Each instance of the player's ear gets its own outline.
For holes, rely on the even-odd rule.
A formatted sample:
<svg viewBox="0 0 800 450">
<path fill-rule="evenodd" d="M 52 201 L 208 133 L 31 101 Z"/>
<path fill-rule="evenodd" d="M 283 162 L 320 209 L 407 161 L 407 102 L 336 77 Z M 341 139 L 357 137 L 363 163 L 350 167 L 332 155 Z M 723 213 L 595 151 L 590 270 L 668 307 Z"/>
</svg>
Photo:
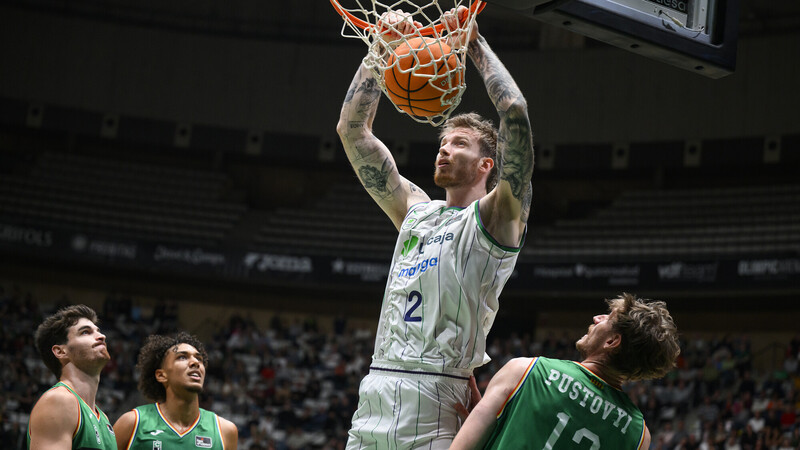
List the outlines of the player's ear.
<svg viewBox="0 0 800 450">
<path fill-rule="evenodd" d="M 56 344 L 51 347 L 51 350 L 54 356 L 59 360 L 67 357 L 66 352 L 66 345 L 62 345 Z"/>
<path fill-rule="evenodd" d="M 155 373 L 155 377 L 156 379 L 159 383 L 163 383 L 168 381 L 168 378 L 165 371 L 164 370 L 159 368 L 160 369 L 156 369 Z"/>
<path fill-rule="evenodd" d="M 621 334 L 617 333 L 612 333 L 606 340 L 604 346 L 608 349 L 615 350 L 621 346 Z"/>
<path fill-rule="evenodd" d="M 493 159 L 489 157 L 482 157 L 480 163 L 479 168 L 483 171 L 487 173 L 489 173 L 492 169 L 494 167 L 495 163 Z"/>
</svg>

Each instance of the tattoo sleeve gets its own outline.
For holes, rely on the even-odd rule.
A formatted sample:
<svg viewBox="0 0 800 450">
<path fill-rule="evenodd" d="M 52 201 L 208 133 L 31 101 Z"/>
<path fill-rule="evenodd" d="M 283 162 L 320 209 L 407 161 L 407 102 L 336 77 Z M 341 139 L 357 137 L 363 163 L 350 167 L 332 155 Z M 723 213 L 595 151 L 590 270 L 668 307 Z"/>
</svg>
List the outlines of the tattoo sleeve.
<svg viewBox="0 0 800 450">
<path fill-rule="evenodd" d="M 496 108 L 500 118 L 497 149 L 500 166 L 500 179 L 509 183 L 513 197 L 522 204 L 522 214 L 526 220 L 531 198 L 530 193 L 530 181 L 532 177 L 534 163 L 533 154 L 532 132 L 525 99 L 508 71 L 483 37 L 479 37 L 469 45 L 469 55 L 482 76 L 489 96 Z"/>
<path fill-rule="evenodd" d="M 371 129 L 381 95 L 380 87 L 369 71 L 362 66 L 357 72 L 346 94 L 337 128 L 347 156 L 353 168 L 363 185 L 370 195 L 378 201 L 391 200 L 394 191 L 399 186 L 392 186 L 392 172 L 397 170 L 393 159 L 387 148 L 372 134 Z"/>
</svg>

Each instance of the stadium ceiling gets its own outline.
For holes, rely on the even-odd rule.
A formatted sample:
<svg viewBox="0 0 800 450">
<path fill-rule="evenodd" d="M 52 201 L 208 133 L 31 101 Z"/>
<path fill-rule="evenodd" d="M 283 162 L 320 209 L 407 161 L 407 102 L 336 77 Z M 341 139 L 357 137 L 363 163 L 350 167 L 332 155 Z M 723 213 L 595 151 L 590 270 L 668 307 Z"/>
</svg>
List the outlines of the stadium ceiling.
<svg viewBox="0 0 800 450">
<path fill-rule="evenodd" d="M 117 0 L 18 0 L 12 4 L 18 7 L 38 10 L 59 14 L 74 15 L 93 19 L 175 29 L 193 32 L 242 36 L 250 38 L 277 39 L 290 41 L 341 44 L 345 42 L 338 34 L 342 22 L 327 0 L 286 0 L 279 2 L 271 0 Z M 492 5 L 492 0 L 488 0 L 489 5 L 482 14 L 479 23 L 485 35 L 492 37 L 493 46 L 537 48 L 543 45 L 555 45 L 552 34 L 542 40 L 542 34 L 551 31 L 551 27 L 516 12 Z M 739 33 L 742 38 L 775 34 L 800 33 L 800 0 L 741 0 L 741 17 Z M 576 46 L 575 40 L 565 35 L 564 45 Z"/>
</svg>

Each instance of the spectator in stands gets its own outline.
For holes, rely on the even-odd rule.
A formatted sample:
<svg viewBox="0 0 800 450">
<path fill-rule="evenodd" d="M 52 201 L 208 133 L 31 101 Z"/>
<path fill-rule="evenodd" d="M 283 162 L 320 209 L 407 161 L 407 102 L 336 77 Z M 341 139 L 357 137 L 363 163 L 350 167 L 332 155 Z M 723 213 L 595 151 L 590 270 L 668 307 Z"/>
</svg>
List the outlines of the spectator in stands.
<svg viewBox="0 0 800 450">
<path fill-rule="evenodd" d="M 766 423 L 764 417 L 762 417 L 762 410 L 754 410 L 752 417 L 748 420 L 747 425 L 752 429 L 754 433 L 760 433 L 764 427 Z"/>
<path fill-rule="evenodd" d="M 713 401 L 711 396 L 707 396 L 703 399 L 703 403 L 697 408 L 696 413 L 698 417 L 702 422 L 707 423 L 715 423 L 719 418 L 719 413 L 720 413 L 718 405 Z"/>
<path fill-rule="evenodd" d="M 741 434 L 740 438 L 740 442 L 743 450 L 753 450 L 756 445 L 758 438 L 758 432 L 754 430 L 754 429 L 750 422 L 748 422 Z"/>
</svg>

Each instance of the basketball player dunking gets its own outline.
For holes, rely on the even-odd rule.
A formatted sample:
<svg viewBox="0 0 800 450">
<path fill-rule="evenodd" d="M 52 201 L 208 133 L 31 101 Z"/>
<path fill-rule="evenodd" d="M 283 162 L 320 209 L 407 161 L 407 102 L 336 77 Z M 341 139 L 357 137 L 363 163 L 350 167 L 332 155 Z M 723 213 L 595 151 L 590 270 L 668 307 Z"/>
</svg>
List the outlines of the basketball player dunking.
<svg viewBox="0 0 800 450">
<path fill-rule="evenodd" d="M 451 117 L 442 127 L 433 180 L 447 192 L 445 201 L 432 201 L 427 194 L 399 174 L 390 150 L 372 133 L 372 124 L 382 92 L 366 67 L 360 66 L 346 95 L 337 129 L 348 157 L 363 186 L 393 222 L 399 232 L 384 296 L 370 372 L 361 382 L 359 405 L 353 417 L 347 448 L 414 448 L 447 449 L 459 428 L 457 405 L 468 405 L 471 394 L 468 385 L 473 369 L 487 363 L 486 338 L 498 308 L 498 296 L 513 270 L 525 234 L 530 205 L 533 164 L 532 137 L 526 102 L 508 71 L 475 27 L 470 34 L 449 45 L 468 45 L 468 54 L 480 73 L 500 119 L 499 131 L 488 121 L 473 113 Z M 398 11 L 382 18 L 402 34 L 413 33 L 413 22 Z M 458 16 L 451 11 L 442 18 L 454 30 Z"/>
</svg>

